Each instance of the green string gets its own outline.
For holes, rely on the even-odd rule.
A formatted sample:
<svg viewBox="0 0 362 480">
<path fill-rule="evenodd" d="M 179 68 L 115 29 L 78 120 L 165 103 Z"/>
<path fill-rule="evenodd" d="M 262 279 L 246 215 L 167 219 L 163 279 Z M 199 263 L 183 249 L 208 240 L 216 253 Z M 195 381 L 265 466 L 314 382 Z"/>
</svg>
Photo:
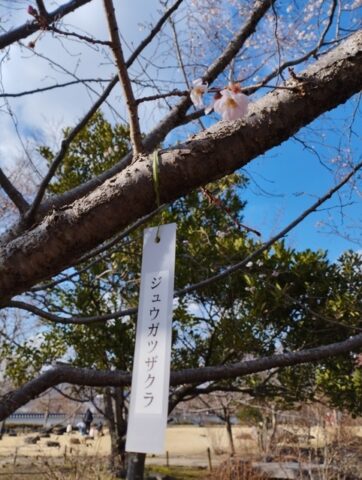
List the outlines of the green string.
<svg viewBox="0 0 362 480">
<path fill-rule="evenodd" d="M 153 181 L 157 207 L 158 209 L 160 206 L 159 181 L 159 150 L 155 150 L 152 155 L 153 159 L 153 164 L 152 168 L 153 172 Z M 158 225 L 156 233 L 155 242 L 159 243 L 161 239 L 160 236 L 160 225 Z"/>
<path fill-rule="evenodd" d="M 158 209 L 160 206 L 159 184 L 159 151 L 155 150 L 152 155 L 153 155 L 153 175 L 154 189 L 156 198 L 156 202 Z"/>
</svg>

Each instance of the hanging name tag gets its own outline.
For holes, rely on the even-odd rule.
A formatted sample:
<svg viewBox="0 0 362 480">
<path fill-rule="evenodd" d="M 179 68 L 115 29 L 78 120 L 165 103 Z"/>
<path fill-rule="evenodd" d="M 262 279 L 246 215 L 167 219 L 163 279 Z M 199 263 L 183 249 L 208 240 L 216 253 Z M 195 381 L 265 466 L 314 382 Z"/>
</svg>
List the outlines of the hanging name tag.
<svg viewBox="0 0 362 480">
<path fill-rule="evenodd" d="M 165 432 L 167 427 L 172 328 L 172 311 L 174 284 L 176 233 L 176 224 L 167 224 L 159 227 L 146 229 L 144 233 L 140 294 L 137 323 L 136 340 L 132 380 L 132 384 L 126 443 L 126 451 L 144 453 L 163 453 L 165 449 Z"/>
</svg>

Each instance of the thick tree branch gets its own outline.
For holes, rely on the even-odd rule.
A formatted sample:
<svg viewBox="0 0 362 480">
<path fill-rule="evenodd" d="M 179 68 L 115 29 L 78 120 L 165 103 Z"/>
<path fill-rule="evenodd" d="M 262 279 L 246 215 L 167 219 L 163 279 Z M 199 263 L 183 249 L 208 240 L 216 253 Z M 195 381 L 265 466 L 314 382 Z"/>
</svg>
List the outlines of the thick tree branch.
<svg viewBox="0 0 362 480">
<path fill-rule="evenodd" d="M 0 36 L 0 50 L 14 43 L 15 42 L 25 38 L 37 31 L 42 27 L 38 22 L 34 21 L 30 23 L 28 22 L 23 25 L 4 34 Z M 82 6 L 90 2 L 92 0 L 72 0 L 67 3 L 62 5 L 52 12 L 46 15 L 46 19 L 48 23 L 51 23 L 58 20 Z"/>
<path fill-rule="evenodd" d="M 11 182 L 0 167 L 0 185 L 3 189 L 7 195 L 18 209 L 21 214 L 24 214 L 29 206 L 28 204 L 22 195 Z"/>
<path fill-rule="evenodd" d="M 162 153 L 160 161 L 160 189 L 162 202 L 170 202 L 198 187 L 222 177 L 245 165 L 254 158 L 284 141 L 323 113 L 346 101 L 362 88 L 362 32 L 358 32 L 299 75 L 301 92 L 297 93 L 289 90 L 281 90 L 268 94 L 253 105 L 248 116 L 235 122 L 221 122 L 185 143 Z M 89 195 L 58 211 L 54 211 L 30 231 L 4 245 L 0 258 L 0 303 L 7 304 L 6 299 L 29 288 L 37 282 L 62 270 L 71 264 L 83 253 L 91 249 L 134 221 L 153 210 L 154 196 L 151 160 L 146 159 L 129 167 L 100 186 Z M 295 80 L 290 80 L 287 85 L 296 85 Z"/>
<path fill-rule="evenodd" d="M 230 365 L 181 370 L 172 372 L 170 382 L 171 386 L 186 384 L 196 384 L 223 379 L 231 379 L 276 368 L 284 367 L 319 361 L 334 356 L 348 353 L 362 348 L 362 333 L 343 341 L 297 352 L 290 352 L 237 363 Z M 51 387 L 64 383 L 93 387 L 122 386 L 131 385 L 131 373 L 119 371 L 98 371 L 90 369 L 83 369 L 60 365 L 51 368 L 36 378 L 16 390 L 4 395 L 0 401 L 0 421 L 6 418 L 12 413 Z"/>
<path fill-rule="evenodd" d="M 48 14 L 43 0 L 36 0 L 37 7 L 40 15 L 47 18 Z"/>
<path fill-rule="evenodd" d="M 275 243 L 286 236 L 286 235 L 312 213 L 316 212 L 318 208 L 328 200 L 347 183 L 351 180 L 356 173 L 362 168 L 362 162 L 360 162 L 336 185 L 304 211 L 285 227 L 267 241 L 263 243 L 240 262 L 226 268 L 223 268 L 221 272 L 198 283 L 190 285 L 175 292 L 175 298 L 191 293 L 196 290 L 206 286 L 230 275 L 246 266 L 249 262 L 254 260 L 260 256 L 260 254 L 267 250 Z M 158 209 L 147 216 L 142 218 L 116 237 L 98 247 L 81 258 L 76 264 L 89 259 L 107 250 L 116 244 L 123 238 L 133 231 L 165 207 L 163 206 Z M 51 288 L 58 284 L 66 281 L 79 274 L 78 271 L 64 278 L 30 289 L 34 292 L 48 288 Z M 137 313 L 137 308 L 132 308 L 123 311 L 121 310 L 114 312 L 114 318 L 130 315 Z M 56 323 L 61 323 L 61 319 L 59 316 Z M 312 312 L 314 316 L 318 316 L 317 312 Z M 66 319 L 66 323 L 71 323 L 70 319 Z M 76 323 L 81 323 L 81 319 L 77 319 Z M 85 323 L 93 323 L 86 319 Z M 10 304 L 9 306 L 15 306 Z"/>
<path fill-rule="evenodd" d="M 125 99 L 129 115 L 130 127 L 130 136 L 133 148 L 134 156 L 142 152 L 142 137 L 139 122 L 137 106 L 128 72 L 118 31 L 118 27 L 113 2 L 112 0 L 103 0 L 103 2 L 106 14 L 111 41 L 111 46 L 115 59 L 117 67 L 119 80 L 121 84 Z"/>
<path fill-rule="evenodd" d="M 149 214 L 141 218 L 135 222 L 123 231 L 104 243 L 92 250 L 88 253 L 80 257 L 73 265 L 74 266 L 78 265 L 89 260 L 94 257 L 99 255 L 107 251 L 111 248 L 116 245 L 138 228 L 148 221 L 154 216 L 162 211 L 166 207 L 163 205 L 158 208 Z M 82 270 L 83 272 L 103 258 L 98 258 L 92 262 L 83 269 L 83 267 L 81 270 L 69 275 L 65 275 L 64 278 L 58 279 L 43 285 L 39 285 L 32 288 L 31 291 L 35 292 L 51 288 L 72 278 L 78 275 Z"/>
<path fill-rule="evenodd" d="M 222 279 L 245 267 L 249 262 L 260 256 L 260 254 L 267 250 L 275 243 L 286 235 L 309 215 L 314 212 L 324 203 L 328 200 L 350 180 L 362 167 L 362 162 L 360 162 L 341 181 L 283 229 L 238 263 L 223 269 L 220 273 L 216 274 L 197 283 L 176 291 L 174 296 L 176 298 L 202 288 Z M 101 315 L 89 317 L 64 317 L 45 311 L 25 302 L 17 301 L 11 301 L 5 306 L 9 308 L 16 308 L 28 311 L 52 322 L 62 324 L 88 324 L 101 322 L 126 316 L 137 314 L 137 308 L 135 307 L 123 310 L 121 309 L 110 314 Z M 106 250 L 126 236 L 156 213 L 156 212 L 165 207 L 161 207 L 158 210 L 143 218 L 136 222 L 114 239 L 97 248 L 83 258 L 87 259 Z M 80 272 L 76 272 L 62 279 L 56 280 L 44 286 L 33 288 L 31 290 L 36 292 L 45 288 L 50 288 L 62 282 L 69 280 L 73 277 L 79 275 Z M 87 269 L 96 262 L 93 262 L 84 269 Z M 316 316 L 320 316 L 316 312 L 312 312 Z M 327 320 L 333 322 L 332 318 Z"/>
</svg>

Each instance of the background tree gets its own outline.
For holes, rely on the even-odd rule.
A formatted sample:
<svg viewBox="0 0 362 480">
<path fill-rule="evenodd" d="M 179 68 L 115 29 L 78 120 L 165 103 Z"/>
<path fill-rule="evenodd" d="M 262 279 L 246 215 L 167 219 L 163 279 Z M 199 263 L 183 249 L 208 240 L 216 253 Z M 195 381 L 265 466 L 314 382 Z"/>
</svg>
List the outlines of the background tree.
<svg viewBox="0 0 362 480">
<path fill-rule="evenodd" d="M 360 256 L 346 252 L 339 265 L 330 264 L 324 252 L 296 251 L 285 248 L 284 243 L 276 243 L 271 252 L 266 252 L 254 262 L 249 260 L 243 271 L 216 284 L 179 296 L 174 315 L 172 363 L 175 369 L 205 367 L 234 363 L 243 359 L 269 355 L 281 351 L 311 347 L 345 337 L 348 332 L 358 331 L 361 288 Z M 133 316 L 128 316 L 104 322 L 99 317 L 121 309 L 126 310 L 137 305 L 141 251 L 141 232 L 136 228 L 104 253 L 77 265 L 64 276 L 32 292 L 33 300 L 41 311 L 62 312 L 73 316 L 93 318 L 92 325 L 42 323 L 41 341 L 34 344 L 33 338 L 21 345 L 11 339 L 3 344 L 3 354 L 7 359 L 7 374 L 18 383 L 34 376 L 44 363 L 50 363 L 60 357 L 65 357 L 67 362 L 77 367 L 105 370 L 131 370 L 135 333 Z M 242 260 L 260 245 L 242 225 L 243 193 L 246 181 L 242 176 L 233 175 L 218 183 L 179 200 L 156 217 L 151 222 L 178 222 L 178 244 L 176 288 L 199 282 L 209 270 L 210 263 L 216 267 Z M 281 396 L 285 406 L 322 396 L 325 375 L 333 375 L 337 380 L 340 363 L 338 358 L 316 368 L 312 365 L 291 369 L 274 370 L 267 376 L 258 374 L 249 378 L 215 382 L 203 386 L 195 384 L 171 390 L 171 410 L 181 402 L 215 391 L 236 392 L 264 400 L 276 400 Z M 87 128 L 80 133 L 70 148 L 62 167 L 49 187 L 58 193 L 79 185 L 96 171 L 111 167 L 115 154 L 127 146 L 129 132 L 119 125 L 111 126 L 100 114 L 96 114 Z M 128 388 L 103 389 L 104 410 L 111 432 L 113 465 L 120 455 L 123 464 L 128 407 Z M 236 396 L 229 393 L 234 409 L 222 399 L 217 412 L 226 424 L 232 453 L 234 449 L 231 427 L 231 417 L 238 403 Z M 338 395 L 338 406 L 349 407 L 360 393 L 356 381 L 346 395 Z M 342 358 L 349 376 L 355 369 L 355 358 L 350 356 Z M 90 395 L 89 388 L 74 392 L 80 400 Z M 47 147 L 40 150 L 49 163 L 54 156 Z M 340 314 L 343 321 L 331 320 L 331 312 Z M 107 162 L 103 164 L 98 159 L 107 152 Z M 353 412 L 359 412 L 359 403 L 354 401 Z"/>
</svg>

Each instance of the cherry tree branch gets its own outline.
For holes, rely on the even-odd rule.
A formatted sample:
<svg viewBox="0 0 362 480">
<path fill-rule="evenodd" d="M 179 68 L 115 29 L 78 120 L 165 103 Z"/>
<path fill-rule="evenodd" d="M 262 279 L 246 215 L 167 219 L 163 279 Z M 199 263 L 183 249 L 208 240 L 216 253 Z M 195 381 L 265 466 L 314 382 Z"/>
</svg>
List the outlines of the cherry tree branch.
<svg viewBox="0 0 362 480">
<path fill-rule="evenodd" d="M 30 225 L 33 221 L 43 198 L 47 187 L 59 165 L 64 158 L 68 150 L 70 144 L 78 133 L 83 129 L 90 119 L 98 109 L 106 100 L 118 81 L 118 77 L 116 75 L 110 82 L 104 91 L 76 126 L 75 126 L 66 139 L 63 140 L 59 151 L 52 163 L 47 174 L 40 185 L 38 192 L 32 204 L 30 209 L 27 213 L 26 224 Z M 151 42 L 161 29 L 170 16 L 175 12 L 183 0 L 177 0 L 163 15 L 145 38 L 133 52 L 125 64 L 128 69 L 141 53 Z M 23 230 L 23 225 L 21 222 L 17 230 Z M 100 180 L 96 180 L 96 184 L 99 184 Z"/>
<path fill-rule="evenodd" d="M 19 27 L 12 30 L 4 34 L 0 35 L 0 50 L 18 41 L 27 37 L 42 28 L 44 27 L 36 21 L 30 23 L 28 22 Z M 47 22 L 50 23 L 59 20 L 66 15 L 70 13 L 84 5 L 90 2 L 92 0 L 72 0 L 67 3 L 62 5 L 52 12 L 51 13 L 47 13 L 46 18 Z"/>
<path fill-rule="evenodd" d="M 118 234 L 107 242 L 105 242 L 98 247 L 86 254 L 81 256 L 73 265 L 74 266 L 78 265 L 90 259 L 107 251 L 111 248 L 116 245 L 125 238 L 142 225 L 147 222 L 157 214 L 161 212 L 166 207 L 167 206 L 163 205 L 158 208 L 149 214 L 141 218 L 135 222 L 119 234 Z M 83 267 L 81 270 L 69 275 L 65 275 L 63 278 L 55 280 L 46 284 L 36 286 L 31 289 L 32 292 L 35 292 L 51 288 L 61 283 L 65 282 L 78 275 L 81 271 L 85 271 L 92 266 L 98 262 L 102 260 L 102 258 L 97 258 L 83 269 Z"/>
<path fill-rule="evenodd" d="M 280 144 L 323 113 L 346 101 L 362 88 L 362 32 L 358 32 L 312 65 L 300 75 L 303 91 L 299 93 L 287 90 L 278 90 L 265 96 L 252 105 L 248 116 L 234 122 L 220 122 L 185 143 L 160 152 L 159 171 L 161 203 L 170 202 L 209 182 L 220 178 L 244 166 L 253 159 L 273 147 Z M 73 263 L 82 253 L 92 249 L 141 217 L 153 211 L 155 199 L 152 177 L 152 159 L 146 158 L 141 162 L 137 162 L 114 176 L 87 195 L 62 209 L 55 210 L 29 231 L 4 244 L 0 257 L 0 304 L 6 304 L 9 296 L 23 292 L 41 280 L 57 273 Z M 295 85 L 293 78 L 286 85 Z"/>
<path fill-rule="evenodd" d="M 16 188 L 5 174 L 0 167 L 0 185 L 3 189 L 7 195 L 18 209 L 22 216 L 29 206 L 23 196 Z"/>
<path fill-rule="evenodd" d="M 180 90 L 174 89 L 171 91 L 166 93 L 162 93 L 143 97 L 139 98 L 136 99 L 137 104 L 139 104 L 145 102 L 151 101 L 168 98 L 174 96 L 178 96 L 182 97 L 183 96 L 187 96 L 190 94 L 189 90 Z"/>
<path fill-rule="evenodd" d="M 123 50 L 118 31 L 118 26 L 114 9 L 113 0 L 103 0 L 103 4 L 105 9 L 111 41 L 111 46 L 115 59 L 117 67 L 119 80 L 122 87 L 129 115 L 130 129 L 130 136 L 133 148 L 133 152 L 135 156 L 142 152 L 142 137 L 139 122 L 137 107 L 131 83 L 124 58 Z"/>
<path fill-rule="evenodd" d="M 229 365 L 212 366 L 193 369 L 187 369 L 171 372 L 170 386 L 186 384 L 198 384 L 225 379 L 232 379 L 273 369 L 313 362 L 318 362 L 324 359 L 358 350 L 362 347 L 362 333 L 346 340 L 296 352 L 287 352 L 257 359 L 239 362 Z M 94 387 L 121 386 L 128 386 L 131 382 L 131 374 L 124 371 L 104 371 L 60 365 L 56 365 L 19 388 L 4 395 L 0 401 L 0 421 L 6 418 L 19 408 L 40 395 L 48 389 L 63 383 Z"/>
<path fill-rule="evenodd" d="M 362 162 L 360 162 L 336 185 L 283 229 L 246 257 L 241 261 L 227 268 L 223 268 L 221 272 L 197 283 L 176 291 L 174 297 L 176 298 L 202 288 L 222 279 L 238 271 L 244 267 L 251 261 L 256 259 L 260 254 L 269 249 L 272 245 L 285 236 L 308 216 L 312 213 L 316 212 L 319 207 L 328 200 L 347 183 L 351 180 L 354 175 L 362 168 Z M 38 308 L 28 303 L 16 301 L 11 301 L 4 307 L 13 308 L 17 308 L 28 311 L 55 323 L 64 324 L 88 324 L 100 322 L 136 314 L 138 309 L 136 307 L 123 310 L 121 309 L 110 314 L 88 317 L 61 317 Z M 138 227 L 137 223 L 121 234 L 122 238 Z M 59 283 L 67 280 L 67 278 L 52 282 L 43 288 L 47 288 L 54 286 Z M 98 252 L 104 251 L 116 242 L 114 238 L 108 247 L 107 245 L 99 247 Z M 42 290 L 38 287 L 32 291 Z M 330 319 L 326 320 L 330 322 L 334 320 Z M 322 316 L 318 314 L 322 319 Z M 77 275 L 78 273 L 72 275 Z"/>
<path fill-rule="evenodd" d="M 48 18 L 48 13 L 47 11 L 43 0 L 36 0 L 36 4 L 37 4 L 38 11 L 40 15 L 41 16 L 46 19 Z"/>
<path fill-rule="evenodd" d="M 321 35 L 317 43 L 313 48 L 303 55 L 293 60 L 287 61 L 281 64 L 273 71 L 269 74 L 259 83 L 248 89 L 249 94 L 253 93 L 260 88 L 263 87 L 271 80 L 282 73 L 286 69 L 295 66 L 307 60 L 312 57 L 317 55 L 319 51 L 324 44 L 325 38 L 332 24 L 336 9 L 337 5 L 337 0 L 332 0 L 331 8 L 326 26 Z"/>
<path fill-rule="evenodd" d="M 203 76 L 204 80 L 210 83 L 221 73 L 242 47 L 245 42 L 254 32 L 259 22 L 264 16 L 272 4 L 276 0 L 257 0 L 250 16 L 242 27 L 238 34 L 230 41 L 223 52 L 212 64 L 207 70 Z M 59 196 L 55 196 L 47 200 L 39 211 L 39 216 L 43 216 L 53 208 L 59 208 L 74 201 L 84 195 L 87 194 L 103 182 L 122 170 L 132 162 L 132 155 L 128 154 L 117 164 L 99 176 Z M 171 111 L 145 138 L 143 142 L 143 146 L 146 151 L 153 151 L 164 139 L 169 132 L 175 127 L 184 123 L 184 118 L 187 111 L 191 105 L 191 101 L 188 96 L 178 103 Z M 171 14 L 180 5 L 182 0 L 178 0 L 164 15 L 164 16 L 149 34 L 153 38 Z M 150 42 L 145 40 L 140 45 L 136 56 L 135 57 L 136 50 L 126 64 L 127 68 L 131 65 L 139 53 Z M 118 82 L 115 78 L 113 86 Z"/>
<path fill-rule="evenodd" d="M 275 0 L 257 0 L 252 8 L 251 14 L 237 35 L 231 40 L 222 53 L 208 68 L 202 77 L 205 82 L 212 83 L 224 70 L 241 49 L 245 42 L 254 32 L 259 22 L 264 16 L 269 9 L 275 2 Z M 158 145 L 172 129 L 182 123 L 187 111 L 192 104 L 189 96 L 180 101 L 164 119 L 149 133 L 144 141 L 144 144 L 147 151 L 150 151 Z"/>
</svg>

